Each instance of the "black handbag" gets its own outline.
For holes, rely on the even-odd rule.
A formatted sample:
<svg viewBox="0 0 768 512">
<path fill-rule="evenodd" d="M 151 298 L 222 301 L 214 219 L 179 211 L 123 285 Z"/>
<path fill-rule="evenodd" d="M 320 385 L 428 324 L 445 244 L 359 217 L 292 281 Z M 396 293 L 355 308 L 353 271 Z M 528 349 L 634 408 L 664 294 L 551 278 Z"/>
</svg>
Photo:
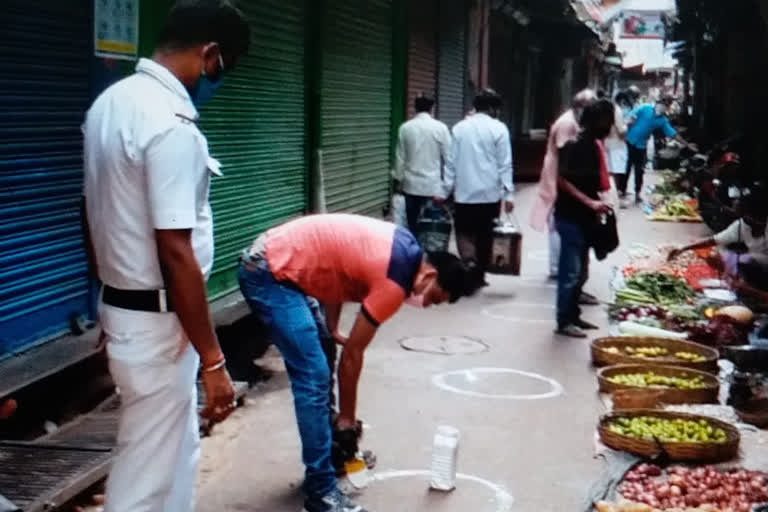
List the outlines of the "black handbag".
<svg viewBox="0 0 768 512">
<path fill-rule="evenodd" d="M 612 209 L 605 213 L 598 214 L 588 229 L 587 237 L 589 244 L 593 249 L 598 260 L 604 259 L 619 246 L 619 238 L 615 213 Z"/>
</svg>

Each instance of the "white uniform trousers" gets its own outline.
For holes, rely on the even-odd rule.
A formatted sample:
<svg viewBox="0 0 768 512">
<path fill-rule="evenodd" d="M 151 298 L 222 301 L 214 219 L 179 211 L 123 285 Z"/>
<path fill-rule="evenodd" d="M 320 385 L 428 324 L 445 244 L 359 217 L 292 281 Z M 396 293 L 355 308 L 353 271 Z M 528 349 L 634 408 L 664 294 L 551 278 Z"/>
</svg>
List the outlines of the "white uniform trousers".
<svg viewBox="0 0 768 512">
<path fill-rule="evenodd" d="M 122 406 L 119 427 L 116 457 L 107 482 L 105 512 L 193 512 L 194 494 L 200 450 L 197 404 L 196 377 L 200 359 L 187 339 L 176 314 L 132 311 L 101 305 L 100 320 L 106 335 L 110 371 L 120 393 Z"/>
</svg>

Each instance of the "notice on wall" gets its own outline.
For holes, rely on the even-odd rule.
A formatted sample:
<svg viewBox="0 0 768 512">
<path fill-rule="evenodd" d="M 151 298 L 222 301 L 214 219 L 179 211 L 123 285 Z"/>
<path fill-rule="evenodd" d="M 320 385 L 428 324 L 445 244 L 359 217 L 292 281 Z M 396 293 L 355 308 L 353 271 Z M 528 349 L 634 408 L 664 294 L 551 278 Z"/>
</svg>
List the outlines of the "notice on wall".
<svg viewBox="0 0 768 512">
<path fill-rule="evenodd" d="M 96 56 L 133 60 L 137 58 L 138 52 L 139 18 L 139 0 L 94 0 L 94 47 Z"/>
<path fill-rule="evenodd" d="M 666 30 L 661 11 L 624 11 L 621 16 L 620 20 L 621 24 L 621 37 L 627 39 L 664 39 Z"/>
</svg>

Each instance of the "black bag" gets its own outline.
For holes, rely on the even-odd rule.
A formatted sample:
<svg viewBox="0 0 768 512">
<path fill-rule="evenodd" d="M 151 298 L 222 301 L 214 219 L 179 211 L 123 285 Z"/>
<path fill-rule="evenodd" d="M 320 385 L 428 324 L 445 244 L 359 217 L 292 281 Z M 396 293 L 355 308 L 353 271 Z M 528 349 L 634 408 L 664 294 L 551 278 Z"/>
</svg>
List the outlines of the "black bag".
<svg viewBox="0 0 768 512">
<path fill-rule="evenodd" d="M 604 259 L 619 246 L 619 239 L 615 214 L 613 210 L 610 210 L 606 213 L 596 215 L 595 219 L 587 230 L 587 242 L 593 249 L 598 260 Z"/>
</svg>

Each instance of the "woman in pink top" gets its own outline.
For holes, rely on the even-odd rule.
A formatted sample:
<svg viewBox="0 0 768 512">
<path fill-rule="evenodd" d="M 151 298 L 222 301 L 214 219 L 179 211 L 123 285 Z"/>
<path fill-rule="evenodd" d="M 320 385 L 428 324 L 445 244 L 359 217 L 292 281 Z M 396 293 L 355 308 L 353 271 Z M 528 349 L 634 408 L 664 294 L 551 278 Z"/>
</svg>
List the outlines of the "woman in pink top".
<svg viewBox="0 0 768 512">
<path fill-rule="evenodd" d="M 304 488 L 306 512 L 364 512 L 360 508 L 338 492 L 333 462 L 342 464 L 357 453 L 356 414 L 357 386 L 363 363 L 363 353 L 381 323 L 393 316 L 404 302 L 422 307 L 448 302 L 473 294 L 480 286 L 479 272 L 466 266 L 455 256 L 445 252 L 425 254 L 414 237 L 408 230 L 380 220 L 350 214 L 324 214 L 303 217 L 266 232 L 244 253 L 238 275 L 241 289 L 250 306 L 271 330 L 273 342 L 281 352 L 290 376 L 306 471 Z M 330 397 L 333 367 L 323 350 L 322 334 L 344 347 L 338 370 L 339 390 L 339 414 L 333 432 Z M 360 311 L 348 337 L 343 336 L 337 331 L 341 309 L 345 302 L 361 303 Z M 318 300 L 325 307 L 326 321 L 313 313 Z M 332 443 L 337 451 L 332 458 Z"/>
<path fill-rule="evenodd" d="M 557 196 L 558 156 L 560 150 L 569 142 L 575 140 L 579 135 L 580 127 L 578 119 L 583 108 L 597 99 L 593 91 L 588 88 L 578 93 L 574 98 L 572 107 L 560 116 L 551 127 L 545 156 L 530 223 L 532 227 L 538 231 L 548 230 L 550 234 L 549 240 L 550 246 L 550 277 L 556 276 L 559 259 L 559 236 L 555 230 L 552 214 Z"/>
</svg>

